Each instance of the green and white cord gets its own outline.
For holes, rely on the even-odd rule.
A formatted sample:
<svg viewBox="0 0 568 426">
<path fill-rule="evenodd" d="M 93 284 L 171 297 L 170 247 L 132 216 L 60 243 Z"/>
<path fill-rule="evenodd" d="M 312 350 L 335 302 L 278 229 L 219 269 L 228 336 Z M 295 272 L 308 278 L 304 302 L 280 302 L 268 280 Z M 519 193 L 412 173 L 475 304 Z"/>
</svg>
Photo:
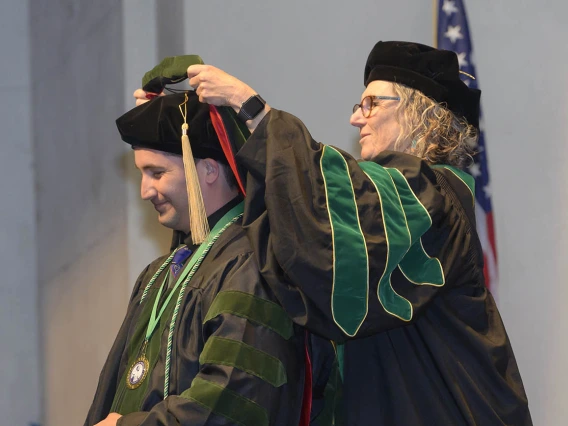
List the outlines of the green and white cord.
<svg viewBox="0 0 568 426">
<path fill-rule="evenodd" d="M 185 289 L 187 285 L 195 273 L 213 245 L 227 228 L 244 215 L 241 213 L 235 217 L 222 228 L 207 244 L 205 249 L 189 273 L 187 278 L 183 283 L 173 312 L 168 336 L 165 369 L 164 399 L 169 395 L 169 383 L 170 373 L 171 355 L 173 339 L 173 332 L 175 327 L 175 323 L 183 297 Z"/>
<path fill-rule="evenodd" d="M 177 252 L 179 250 L 184 247 L 186 245 L 182 245 L 174 250 L 171 254 L 156 272 L 146 286 L 140 301 L 139 304 L 141 304 L 145 298 L 149 290 L 152 286 L 157 278 L 162 272 L 169 264 L 170 263 Z"/>
</svg>

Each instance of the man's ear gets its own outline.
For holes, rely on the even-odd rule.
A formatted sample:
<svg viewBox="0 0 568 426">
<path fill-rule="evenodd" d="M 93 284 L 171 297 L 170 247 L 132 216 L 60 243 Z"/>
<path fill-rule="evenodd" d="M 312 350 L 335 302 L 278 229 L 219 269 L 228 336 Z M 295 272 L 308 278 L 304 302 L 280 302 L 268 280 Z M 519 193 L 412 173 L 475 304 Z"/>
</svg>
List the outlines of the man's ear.
<svg viewBox="0 0 568 426">
<path fill-rule="evenodd" d="M 209 184 L 213 183 L 218 179 L 219 173 L 219 165 L 217 161 L 210 158 L 202 159 L 202 163 L 204 167 L 206 172 L 205 177 L 205 182 Z"/>
</svg>

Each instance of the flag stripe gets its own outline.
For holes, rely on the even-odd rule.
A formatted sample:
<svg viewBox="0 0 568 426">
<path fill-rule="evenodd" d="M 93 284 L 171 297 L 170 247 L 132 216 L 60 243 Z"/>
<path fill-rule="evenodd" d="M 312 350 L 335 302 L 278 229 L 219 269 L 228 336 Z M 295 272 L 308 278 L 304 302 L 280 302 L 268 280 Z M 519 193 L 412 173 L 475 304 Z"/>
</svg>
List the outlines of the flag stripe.
<svg viewBox="0 0 568 426">
<path fill-rule="evenodd" d="M 474 157 L 474 163 L 466 170 L 475 178 L 476 195 L 476 213 L 477 229 L 484 253 L 484 257 L 486 284 L 488 288 L 495 289 L 497 285 L 497 257 L 491 199 L 490 183 L 482 113 L 480 107 L 480 127 L 479 140 L 476 149 L 477 153 Z M 461 70 L 476 77 L 471 39 L 467 19 L 464 0 L 437 0 L 436 13 L 437 18 L 436 31 L 436 46 L 441 49 L 451 50 L 457 53 Z M 463 80 L 472 88 L 478 88 L 478 80 L 463 76 Z"/>
</svg>

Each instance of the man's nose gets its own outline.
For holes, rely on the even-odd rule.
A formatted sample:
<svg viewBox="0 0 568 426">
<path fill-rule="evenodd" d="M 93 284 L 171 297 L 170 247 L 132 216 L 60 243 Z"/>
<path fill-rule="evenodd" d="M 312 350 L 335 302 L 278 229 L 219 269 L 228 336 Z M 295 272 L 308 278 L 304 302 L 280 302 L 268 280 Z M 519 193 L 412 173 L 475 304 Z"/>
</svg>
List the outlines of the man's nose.
<svg viewBox="0 0 568 426">
<path fill-rule="evenodd" d="M 143 175 L 141 182 L 141 198 L 144 200 L 149 200 L 155 196 L 157 192 L 151 181 L 148 177 L 144 176 Z"/>
</svg>

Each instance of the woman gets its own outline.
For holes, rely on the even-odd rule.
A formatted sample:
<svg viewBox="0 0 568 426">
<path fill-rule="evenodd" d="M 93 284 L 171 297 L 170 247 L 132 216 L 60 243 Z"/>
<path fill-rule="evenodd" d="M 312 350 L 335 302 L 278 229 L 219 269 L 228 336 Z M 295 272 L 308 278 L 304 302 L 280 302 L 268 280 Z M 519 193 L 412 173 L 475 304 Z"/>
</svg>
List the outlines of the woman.
<svg viewBox="0 0 568 426">
<path fill-rule="evenodd" d="M 475 145 L 480 91 L 469 89 L 460 79 L 456 54 L 414 43 L 402 42 L 378 42 L 371 51 L 364 71 L 365 90 L 351 117 L 351 124 L 359 129 L 362 161 L 358 162 L 341 150 L 314 141 L 300 119 L 269 107 L 247 108 L 256 93 L 252 88 L 220 70 L 209 66 L 191 66 L 187 74 L 202 102 L 232 106 L 236 111 L 249 108 L 247 126 L 253 133 L 236 158 L 248 171 L 244 224 L 253 243 L 262 272 L 292 319 L 315 333 L 338 342 L 338 356 L 342 365 L 345 425 L 532 425 L 519 370 L 497 308 L 484 284 L 482 251 L 475 229 L 473 179 L 458 168 L 470 159 L 470 145 Z"/>
</svg>

